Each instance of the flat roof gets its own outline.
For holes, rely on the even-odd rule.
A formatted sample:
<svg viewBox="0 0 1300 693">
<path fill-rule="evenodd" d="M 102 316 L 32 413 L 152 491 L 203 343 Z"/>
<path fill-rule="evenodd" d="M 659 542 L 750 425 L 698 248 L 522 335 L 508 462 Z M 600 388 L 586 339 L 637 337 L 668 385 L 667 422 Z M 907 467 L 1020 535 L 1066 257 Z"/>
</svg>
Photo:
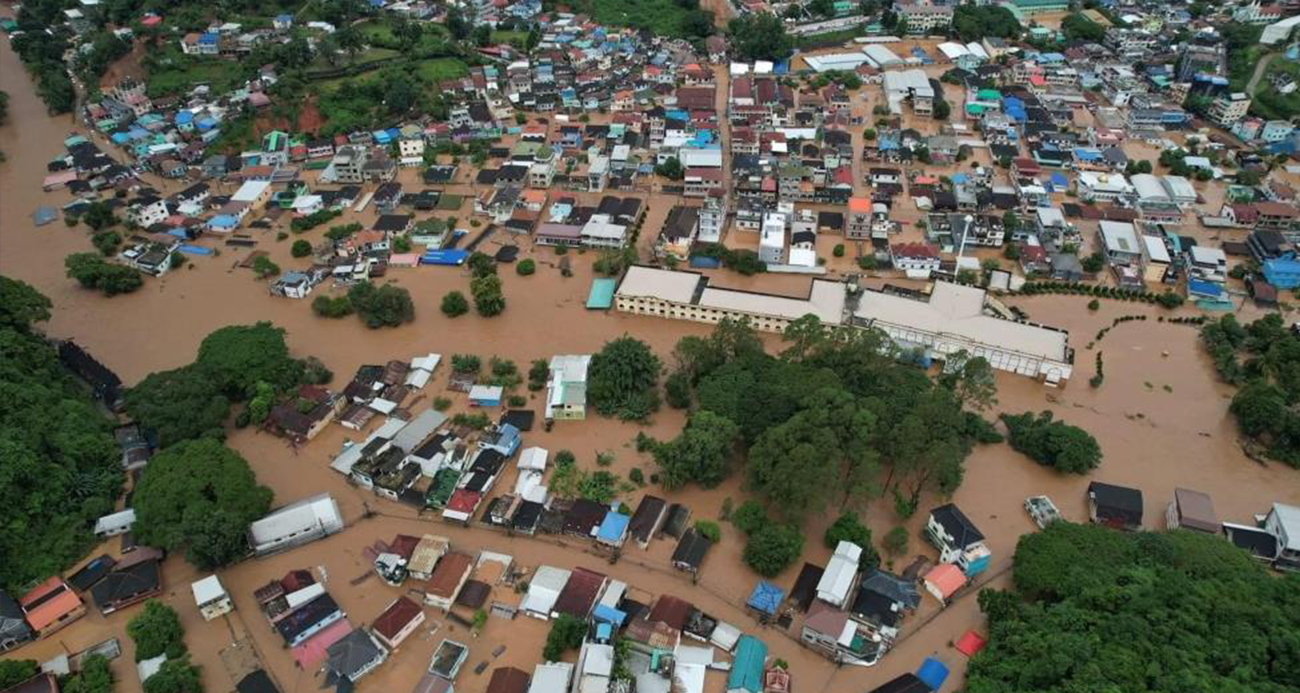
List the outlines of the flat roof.
<svg viewBox="0 0 1300 693">
<path fill-rule="evenodd" d="M 934 287 L 928 302 L 870 290 L 864 293 L 854 314 L 857 318 L 910 328 L 938 335 L 948 335 L 959 339 L 1063 362 L 1067 360 L 1068 332 L 997 318 L 983 313 L 985 292 L 981 289 L 939 281 Z"/>
<path fill-rule="evenodd" d="M 617 295 L 624 296 L 656 298 L 677 303 L 691 303 L 697 287 L 704 276 L 697 273 L 672 271 L 642 266 L 633 266 L 628 269 L 617 291 Z"/>
<path fill-rule="evenodd" d="M 839 325 L 842 321 L 846 295 L 844 285 L 838 282 L 814 279 L 807 299 L 710 287 L 706 287 L 698 302 L 700 306 L 794 319 L 810 313 L 815 315 L 825 324 Z"/>
</svg>

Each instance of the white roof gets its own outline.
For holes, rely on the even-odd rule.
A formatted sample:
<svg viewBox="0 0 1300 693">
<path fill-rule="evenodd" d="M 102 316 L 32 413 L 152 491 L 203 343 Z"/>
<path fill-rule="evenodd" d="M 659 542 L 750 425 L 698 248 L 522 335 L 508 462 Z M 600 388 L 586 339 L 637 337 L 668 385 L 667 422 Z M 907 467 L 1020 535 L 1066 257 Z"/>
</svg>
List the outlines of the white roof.
<svg viewBox="0 0 1300 693">
<path fill-rule="evenodd" d="M 526 470 L 544 471 L 547 465 L 548 451 L 544 448 L 534 446 L 523 449 L 517 464 L 517 469 Z"/>
<path fill-rule="evenodd" d="M 982 45 L 978 42 L 973 41 L 966 44 L 965 47 L 971 54 L 986 60 L 990 58 L 990 56 Z"/>
<path fill-rule="evenodd" d="M 481 385 L 475 385 L 470 388 L 469 398 L 474 399 L 500 399 L 503 393 L 503 387 L 499 386 Z"/>
<path fill-rule="evenodd" d="M 700 306 L 747 312 L 751 314 L 776 316 L 789 319 L 796 319 L 810 313 L 815 314 L 824 324 L 837 325 L 842 322 L 846 294 L 843 283 L 824 280 L 813 280 L 809 298 L 794 298 L 709 287 L 704 290 L 699 301 Z"/>
<path fill-rule="evenodd" d="M 270 181 L 260 181 L 250 180 L 243 183 L 240 187 L 231 197 L 231 201 L 238 202 L 245 202 L 250 203 L 256 201 L 262 194 L 266 190 L 270 187 Z"/>
<path fill-rule="evenodd" d="M 417 389 L 421 389 L 425 387 L 432 376 L 432 372 L 427 370 L 419 369 L 411 369 L 408 373 L 403 384 Z"/>
<path fill-rule="evenodd" d="M 749 70 L 749 65 L 745 63 L 732 62 L 729 67 L 730 74 L 733 76 L 742 76 L 748 74 Z"/>
<path fill-rule="evenodd" d="M 842 70 L 853 70 L 869 60 L 863 52 L 854 52 L 850 53 L 841 53 L 807 56 L 803 59 L 810 69 L 819 72 Z"/>
<path fill-rule="evenodd" d="M 1068 332 L 998 318 L 982 313 L 985 293 L 982 289 L 938 281 L 934 286 L 928 302 L 874 291 L 865 292 L 854 315 L 858 318 L 944 336 L 1061 361 L 1066 360 Z"/>
<path fill-rule="evenodd" d="M 1135 229 L 1131 223 L 1104 220 L 1099 223 L 1099 230 L 1108 251 L 1113 252 L 1120 252 L 1132 254 L 1140 254 L 1141 250 Z"/>
<path fill-rule="evenodd" d="M 324 584 L 317 582 L 285 595 L 286 603 L 291 609 L 311 601 L 325 593 Z"/>
<path fill-rule="evenodd" d="M 328 493 L 322 493 L 299 501 L 274 512 L 250 525 L 249 534 L 254 547 L 272 543 L 293 534 L 299 534 L 323 526 L 329 531 L 336 531 L 342 528 L 343 522 L 337 504 Z"/>
<path fill-rule="evenodd" d="M 293 201 L 292 206 L 295 209 L 306 209 L 314 207 L 323 203 L 323 199 L 320 195 L 312 194 L 300 196 Z"/>
<path fill-rule="evenodd" d="M 852 542 L 840 541 L 817 586 L 818 597 L 839 606 L 847 597 L 857 573 L 859 560 L 863 549 Z"/>
<path fill-rule="evenodd" d="M 955 42 L 945 42 L 937 45 L 937 48 L 950 60 L 954 60 L 962 56 L 972 53 L 965 45 Z"/>
<path fill-rule="evenodd" d="M 394 411 L 397 407 L 399 403 L 377 397 L 368 402 L 367 406 L 379 413 L 387 415 Z"/>
<path fill-rule="evenodd" d="M 685 664 L 698 664 L 706 667 L 712 665 L 714 661 L 714 648 L 705 646 L 704 647 L 679 643 L 674 651 L 674 664 L 678 665 Z"/>
<path fill-rule="evenodd" d="M 879 67 L 897 64 L 902 62 L 901 58 L 884 45 L 876 44 L 868 44 L 863 47 L 862 52 L 875 67 Z"/>
<path fill-rule="evenodd" d="M 1190 248 L 1190 254 L 1195 264 L 1221 264 L 1226 263 L 1226 253 L 1220 248 L 1212 248 L 1204 246 L 1196 245 Z"/>
<path fill-rule="evenodd" d="M 216 575 L 212 575 L 192 583 L 192 591 L 197 605 L 201 605 L 228 596 Z"/>
<path fill-rule="evenodd" d="M 614 223 L 609 215 L 603 214 L 597 214 L 592 216 L 582 228 L 581 236 L 612 240 L 620 240 L 625 236 L 626 226 Z"/>
<path fill-rule="evenodd" d="M 529 688 L 527 693 L 554 693 L 568 690 L 574 668 L 573 664 L 565 662 L 551 662 L 536 665 Z"/>
<path fill-rule="evenodd" d="M 1164 186 L 1161 182 L 1159 178 L 1151 174 L 1136 174 L 1131 176 L 1130 180 L 1139 197 L 1144 200 L 1169 200 L 1170 198 Z"/>
<path fill-rule="evenodd" d="M 585 651 L 582 660 L 582 672 L 584 676 L 591 675 L 607 677 L 611 674 L 614 657 L 614 649 L 612 645 L 604 644 L 594 644 L 589 642 L 584 645 Z"/>
<path fill-rule="evenodd" d="M 1156 236 L 1144 235 L 1143 238 L 1148 258 L 1153 262 L 1157 263 L 1168 264 L 1171 260 L 1163 240 Z"/>
<path fill-rule="evenodd" d="M 128 508 L 128 509 L 101 517 L 97 521 L 93 532 L 97 534 L 122 530 L 130 527 L 134 524 L 136 517 L 134 509 Z"/>
<path fill-rule="evenodd" d="M 543 475 L 540 471 L 522 470 L 517 475 L 514 487 L 514 493 L 525 500 L 540 503 L 545 502 L 549 490 L 542 484 Z"/>
<path fill-rule="evenodd" d="M 774 62 L 759 60 L 754 63 L 753 69 L 756 74 L 770 74 L 774 69 Z"/>
<path fill-rule="evenodd" d="M 1275 502 L 1272 507 L 1272 513 L 1277 517 L 1278 523 L 1283 529 L 1286 535 L 1286 549 L 1294 551 L 1300 549 L 1300 507 Z"/>
<path fill-rule="evenodd" d="M 791 248 L 789 252 L 788 263 L 790 265 L 809 268 L 817 266 L 817 255 L 815 250 L 810 248 Z"/>
<path fill-rule="evenodd" d="M 1191 182 L 1187 178 L 1180 176 L 1168 175 L 1163 177 L 1164 186 L 1171 197 L 1177 200 L 1197 200 L 1197 194 Z"/>
<path fill-rule="evenodd" d="M 447 416 L 433 409 L 427 409 L 418 415 L 401 429 L 392 439 L 392 444 L 404 452 L 409 453 L 430 436 L 440 426 L 447 420 Z"/>
<path fill-rule="evenodd" d="M 440 354 L 434 353 L 430 353 L 424 356 L 416 357 L 412 359 L 410 365 L 412 369 L 417 369 L 431 372 L 435 371 L 441 360 Z"/>
<path fill-rule="evenodd" d="M 1062 212 L 1059 208 L 1051 207 L 1037 207 L 1036 212 L 1039 223 L 1044 226 L 1049 227 L 1063 226 L 1067 223 Z"/>
<path fill-rule="evenodd" d="M 570 382 L 585 382 L 587 378 L 587 372 L 591 359 L 591 354 L 583 354 L 579 355 L 556 355 L 551 358 L 548 365 L 549 370 L 563 381 Z"/>
<path fill-rule="evenodd" d="M 728 623 L 719 621 L 710 638 L 710 642 L 728 652 L 734 649 L 742 632 L 736 627 Z"/>
<path fill-rule="evenodd" d="M 721 168 L 723 160 L 721 148 L 706 148 L 684 147 L 678 150 L 678 158 L 683 168 L 695 168 L 699 167 L 710 168 Z"/>
<path fill-rule="evenodd" d="M 621 581 L 612 579 L 607 581 L 603 592 L 598 601 L 598 605 L 604 605 L 611 608 L 616 608 L 621 601 L 627 589 L 627 584 Z"/>
<path fill-rule="evenodd" d="M 637 265 L 629 268 L 617 290 L 617 294 L 621 296 L 657 298 L 676 303 L 690 303 L 702 276 L 698 274 L 686 272 L 679 272 Z"/>
<path fill-rule="evenodd" d="M 539 567 L 529 583 L 527 593 L 521 603 L 521 609 L 548 617 L 561 591 L 567 583 L 571 575 L 571 571 L 564 569 L 544 565 Z"/>
</svg>

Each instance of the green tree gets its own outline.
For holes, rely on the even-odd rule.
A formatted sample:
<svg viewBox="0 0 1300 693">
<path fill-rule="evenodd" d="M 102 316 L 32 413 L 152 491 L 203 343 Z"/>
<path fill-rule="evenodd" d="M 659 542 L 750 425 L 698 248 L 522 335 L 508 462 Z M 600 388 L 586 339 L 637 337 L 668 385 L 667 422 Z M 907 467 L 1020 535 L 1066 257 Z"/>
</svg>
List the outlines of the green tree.
<svg viewBox="0 0 1300 693">
<path fill-rule="evenodd" d="M 127 632 L 135 644 L 135 660 L 139 662 L 165 654 L 170 659 L 178 658 L 184 654 L 183 631 L 176 611 L 169 606 L 155 599 L 149 599 L 142 610 L 127 623 Z"/>
<path fill-rule="evenodd" d="M 313 301 L 311 305 L 314 314 L 321 317 L 336 319 L 348 316 L 355 312 L 347 295 L 335 297 L 324 295 L 318 295 Z"/>
<path fill-rule="evenodd" d="M 133 530 L 141 543 L 170 551 L 185 548 L 187 559 L 202 570 L 210 570 L 227 564 L 245 554 L 244 534 L 249 524 L 267 513 L 273 496 L 270 490 L 258 484 L 246 461 L 236 452 L 210 438 L 179 443 L 160 452 L 151 459 L 135 491 L 134 505 L 137 520 Z"/>
<path fill-rule="evenodd" d="M 497 273 L 495 261 L 491 256 L 481 252 L 477 251 L 470 255 L 467 264 L 473 278 L 478 278 L 491 275 L 495 275 Z"/>
<path fill-rule="evenodd" d="M 654 167 L 655 174 L 669 180 L 679 181 L 684 179 L 684 169 L 679 159 L 675 157 L 672 157 L 659 164 Z"/>
<path fill-rule="evenodd" d="M 133 292 L 142 286 L 143 282 L 139 272 L 132 268 L 106 262 L 99 253 L 77 253 L 65 257 L 66 275 L 75 280 L 84 288 L 101 290 L 107 296 Z"/>
<path fill-rule="evenodd" d="M 81 662 L 80 670 L 63 681 L 61 688 L 62 693 L 113 693 L 114 687 L 114 678 L 107 658 L 100 654 L 92 654 Z"/>
<path fill-rule="evenodd" d="M 904 555 L 908 552 L 909 536 L 907 529 L 901 526 L 897 526 L 890 530 L 886 535 L 883 541 L 883 545 L 887 553 L 891 556 L 895 557 Z"/>
<path fill-rule="evenodd" d="M 661 363 L 647 344 L 630 336 L 625 335 L 607 343 L 590 361 L 588 379 L 588 400 L 596 411 L 604 416 L 616 416 L 623 420 L 644 420 L 659 407 L 659 397 L 657 386 Z"/>
<path fill-rule="evenodd" d="M 721 529 L 717 522 L 706 520 L 697 520 L 694 526 L 697 533 L 716 545 L 721 539 Z"/>
<path fill-rule="evenodd" d="M 8 689 L 36 676 L 40 671 L 39 664 L 34 660 L 21 660 L 11 659 L 9 660 L 0 660 L 0 686 Z"/>
<path fill-rule="evenodd" d="M 732 54 L 747 62 L 758 60 L 780 61 L 791 56 L 796 42 L 788 33 L 782 20 L 772 13 L 747 13 L 731 20 L 728 24 L 728 33 L 730 37 L 730 49 Z"/>
<path fill-rule="evenodd" d="M 81 220 L 93 230 L 98 231 L 115 225 L 119 223 L 119 219 L 114 215 L 111 208 L 105 203 L 100 201 L 89 203 L 81 215 Z"/>
<path fill-rule="evenodd" d="M 291 247 L 291 255 L 295 258 L 302 258 L 307 257 L 312 254 L 312 247 L 310 242 L 304 239 L 299 239 L 294 241 Z"/>
<path fill-rule="evenodd" d="M 404 288 L 389 284 L 378 287 L 367 281 L 359 283 L 349 289 L 348 298 L 353 308 L 366 326 L 371 329 L 383 327 L 396 327 L 415 319 L 414 305 L 409 292 Z"/>
<path fill-rule="evenodd" d="M 748 535 L 752 535 L 767 525 L 772 524 L 766 509 L 757 501 L 750 499 L 741 504 L 731 515 L 730 520 L 737 529 Z"/>
<path fill-rule="evenodd" d="M 715 487 L 727 477 L 735 451 L 740 430 L 734 422 L 710 411 L 700 411 L 691 415 L 681 433 L 671 441 L 655 446 L 654 456 L 661 469 L 661 478 L 664 488 L 668 490 L 679 488 L 690 482 L 695 482 L 706 488 Z"/>
<path fill-rule="evenodd" d="M 101 254 L 106 257 L 115 255 L 122 241 L 121 235 L 114 231 L 103 231 L 92 235 L 92 243 Z"/>
<path fill-rule="evenodd" d="M 1067 15 L 1061 22 L 1061 31 L 1068 41 L 1095 42 L 1100 42 L 1104 40 L 1106 32 L 1106 28 L 1092 21 L 1082 14 L 1075 12 Z"/>
<path fill-rule="evenodd" d="M 665 381 L 665 399 L 670 406 L 677 409 L 688 409 L 691 404 L 691 386 L 689 374 L 680 370 L 672 373 Z"/>
<path fill-rule="evenodd" d="M 1104 268 L 1106 261 L 1105 255 L 1097 251 L 1081 259 L 1081 265 L 1083 270 L 1091 274 L 1095 274 Z"/>
<path fill-rule="evenodd" d="M 469 303 L 464 294 L 458 291 L 451 291 L 444 295 L 441 302 L 441 310 L 444 315 L 451 318 L 458 317 L 465 314 L 469 311 Z"/>
<path fill-rule="evenodd" d="M 1036 416 L 1029 412 L 1018 415 L 1002 414 L 1001 418 L 1009 431 L 1008 441 L 1012 448 L 1028 456 L 1040 464 L 1060 471 L 1081 474 L 1096 468 L 1101 462 L 1102 454 L 1097 441 L 1083 429 L 1055 420 L 1051 411 L 1044 411 Z"/>
<path fill-rule="evenodd" d="M 552 620 L 542 654 L 543 659 L 548 662 L 560 661 L 565 651 L 577 649 L 581 646 L 587 633 L 587 626 L 586 622 L 568 614 L 562 614 Z"/>
<path fill-rule="evenodd" d="M 252 270 L 259 279 L 266 279 L 277 276 L 281 273 L 281 268 L 267 256 L 263 255 L 259 255 L 254 260 L 252 266 Z"/>
<path fill-rule="evenodd" d="M 963 403 L 979 411 L 983 411 L 997 403 L 996 393 L 997 389 L 993 370 L 987 359 L 978 356 L 972 357 L 963 349 L 948 357 L 940 382 L 954 391 Z"/>
<path fill-rule="evenodd" d="M 303 364 L 290 357 L 284 330 L 265 320 L 252 325 L 234 325 L 221 328 L 206 336 L 199 346 L 196 362 L 204 374 L 212 378 L 232 400 L 242 399 L 259 382 L 269 383 L 278 390 L 286 390 L 299 384 L 303 374 Z"/>
<path fill-rule="evenodd" d="M 127 413 L 142 426 L 156 434 L 160 446 L 166 447 L 187 439 L 205 437 L 224 438 L 223 425 L 229 413 L 230 401 L 223 392 L 219 383 L 200 366 L 192 364 L 174 370 L 152 373 L 126 393 L 125 400 Z"/>
<path fill-rule="evenodd" d="M 492 317 L 498 315 L 505 310 L 506 300 L 503 294 L 501 279 L 493 273 L 475 278 L 471 282 L 471 293 L 473 297 L 476 311 L 483 317 Z"/>
<path fill-rule="evenodd" d="M 0 275 L 0 329 L 7 328 L 22 332 L 28 332 L 30 327 L 34 323 L 47 321 L 50 317 L 51 301 L 28 283 Z"/>
<path fill-rule="evenodd" d="M 767 524 L 749 536 L 743 552 L 743 559 L 748 566 L 764 577 L 773 578 L 800 556 L 803 546 L 803 534 L 797 527 L 786 524 Z"/>
<path fill-rule="evenodd" d="M 827 529 L 824 534 L 823 539 L 825 546 L 833 550 L 837 547 L 840 541 L 847 541 L 859 546 L 862 550 L 859 559 L 859 567 L 863 570 L 875 569 L 881 562 L 872 542 L 872 534 L 869 528 L 861 523 L 856 513 L 844 512 Z"/>
<path fill-rule="evenodd" d="M 525 259 L 516 264 L 516 273 L 521 276 L 530 276 L 535 273 L 536 269 L 535 261 L 532 259 Z"/>
<path fill-rule="evenodd" d="M 164 662 L 159 671 L 146 680 L 143 685 L 144 693 L 204 693 L 200 675 L 200 669 L 191 663 L 188 653 L 181 658 Z"/>
</svg>

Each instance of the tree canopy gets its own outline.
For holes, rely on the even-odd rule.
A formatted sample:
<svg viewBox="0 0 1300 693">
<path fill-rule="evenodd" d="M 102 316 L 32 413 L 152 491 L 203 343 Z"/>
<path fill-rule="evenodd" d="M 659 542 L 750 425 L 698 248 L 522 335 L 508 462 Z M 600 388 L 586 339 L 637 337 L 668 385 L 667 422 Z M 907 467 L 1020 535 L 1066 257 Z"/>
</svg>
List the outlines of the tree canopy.
<svg viewBox="0 0 1300 693">
<path fill-rule="evenodd" d="M 976 41 L 984 37 L 1013 38 L 1020 36 L 1021 26 L 1014 14 L 1004 7 L 993 5 L 980 6 L 969 4 L 963 4 L 955 6 L 951 26 L 951 33 L 965 42 Z"/>
<path fill-rule="evenodd" d="M 774 577 L 799 557 L 803 548 L 804 535 L 801 529 L 794 525 L 778 523 L 769 523 L 762 526 L 749 537 L 743 552 L 743 560 L 756 572 L 765 577 Z"/>
<path fill-rule="evenodd" d="M 872 533 L 870 529 L 861 523 L 856 513 L 850 512 L 844 512 L 826 530 L 823 537 L 824 546 L 833 550 L 838 546 L 840 541 L 847 541 L 859 546 L 862 550 L 859 560 L 859 567 L 864 570 L 877 568 L 881 560 L 872 542 Z"/>
<path fill-rule="evenodd" d="M 1014 590 L 986 590 L 979 595 L 980 606 L 989 619 L 989 644 L 969 662 L 966 684 L 968 693 L 1111 691 L 1167 693 L 1194 691 L 1250 691 L 1254 693 L 1293 691 L 1300 678 L 1300 575 L 1273 577 L 1244 552 L 1221 538 L 1186 531 L 1118 533 L 1097 526 L 1055 522 L 1041 532 L 1021 536 L 1014 558 Z"/>
<path fill-rule="evenodd" d="M 133 268 L 108 262 L 98 253 L 87 252 L 69 255 L 65 259 L 66 273 L 68 277 L 76 280 L 82 287 L 101 291 L 107 296 L 133 292 L 142 286 L 143 280 L 139 272 Z"/>
<path fill-rule="evenodd" d="M 159 446 L 165 447 L 187 439 L 206 437 L 224 439 L 224 424 L 230 412 L 230 401 L 216 380 L 210 377 L 202 366 L 191 364 L 174 370 L 152 373 L 139 383 L 127 391 L 125 397 L 126 409 L 133 419 L 157 436 Z"/>
<path fill-rule="evenodd" d="M 1294 467 L 1300 468 L 1300 414 L 1295 409 L 1300 400 L 1300 341 L 1291 335 L 1279 314 L 1271 313 L 1243 327 L 1231 314 L 1205 324 L 1201 333 L 1202 343 L 1210 354 L 1221 378 L 1240 387 L 1234 396 L 1230 408 L 1242 433 L 1253 440 L 1264 454 Z"/>
<path fill-rule="evenodd" d="M 185 651 L 182 628 L 176 611 L 169 606 L 155 599 L 149 599 L 142 610 L 127 623 L 127 632 L 135 644 L 135 660 L 139 662 L 165 654 L 172 659 L 182 656 Z"/>
<path fill-rule="evenodd" d="M 1096 439 L 1084 429 L 1054 419 L 1052 412 L 1043 410 L 1036 416 L 1030 412 L 1014 415 L 1005 413 L 1000 416 L 1009 431 L 1008 441 L 1012 448 L 1028 456 L 1039 464 L 1064 472 L 1082 474 L 1096 468 L 1101 463 L 1102 453 Z"/>
<path fill-rule="evenodd" d="M 347 294 L 352 307 L 367 327 L 373 329 L 384 327 L 395 327 L 414 320 L 415 314 L 413 302 L 408 291 L 404 288 L 389 284 L 377 287 L 368 281 L 355 284 Z"/>
<path fill-rule="evenodd" d="M 1105 27 L 1092 21 L 1082 14 L 1077 12 L 1068 14 L 1061 22 L 1060 29 L 1068 41 L 1099 42 L 1105 38 L 1106 31 Z"/>
<path fill-rule="evenodd" d="M 287 389 L 299 383 L 303 376 L 303 364 L 290 357 L 283 329 L 264 321 L 251 325 L 226 326 L 211 333 L 200 343 L 196 362 L 231 399 L 243 399 L 257 382 L 266 382 L 281 390 Z"/>
<path fill-rule="evenodd" d="M 49 300 L 25 283 L 0 277 L 0 394 L 6 405 L 0 408 L 0 507 L 6 508 L 0 530 L 0 587 L 15 593 L 52 574 L 57 574 L 82 557 L 95 542 L 90 530 L 94 519 L 111 512 L 122 485 L 120 453 L 111 434 L 110 424 L 71 373 L 62 366 L 53 347 L 31 332 L 31 323 L 48 318 Z"/>
<path fill-rule="evenodd" d="M 135 491 L 134 505 L 137 520 L 133 530 L 141 543 L 170 551 L 185 548 L 187 560 L 201 569 L 208 570 L 228 564 L 246 553 L 245 531 L 251 522 L 265 515 L 270 507 L 273 492 L 259 484 L 244 458 L 215 440 L 200 439 L 181 442 L 156 454 L 146 468 Z"/>
<path fill-rule="evenodd" d="M 738 440 L 739 430 L 734 422 L 713 412 L 705 410 L 691 415 L 681 433 L 673 440 L 654 446 L 654 456 L 661 469 L 661 480 L 666 489 L 678 488 L 690 482 L 695 482 L 706 488 L 713 488 L 727 477 Z"/>
<path fill-rule="evenodd" d="M 660 361 L 647 344 L 627 335 L 606 343 L 591 359 L 588 377 L 588 399 L 597 412 L 604 416 L 615 416 L 624 420 L 644 420 L 659 407 L 658 381 L 661 365 Z"/>
<path fill-rule="evenodd" d="M 772 13 L 761 12 L 744 14 L 729 21 L 728 26 L 731 52 L 744 61 L 766 60 L 773 61 L 781 61 L 791 56 L 795 46 L 795 40 L 787 32 L 783 20 Z"/>
</svg>

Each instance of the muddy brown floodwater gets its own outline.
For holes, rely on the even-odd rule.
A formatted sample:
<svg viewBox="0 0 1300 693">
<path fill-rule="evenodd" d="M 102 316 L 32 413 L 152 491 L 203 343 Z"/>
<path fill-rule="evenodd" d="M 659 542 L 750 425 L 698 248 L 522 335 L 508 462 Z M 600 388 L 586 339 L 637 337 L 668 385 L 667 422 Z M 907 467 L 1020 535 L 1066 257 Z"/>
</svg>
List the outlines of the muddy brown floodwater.
<svg viewBox="0 0 1300 693">
<path fill-rule="evenodd" d="M 226 252 L 147 283 L 139 293 L 107 299 L 82 290 L 63 276 L 63 256 L 92 249 L 86 231 L 53 224 L 36 229 L 28 216 L 39 205 L 61 205 L 67 193 L 43 194 L 40 185 L 46 162 L 60 153 L 62 139 L 77 127 L 69 117 L 49 118 L 7 43 L 0 50 L 0 83 L 10 94 L 10 123 L 0 130 L 0 148 L 9 158 L 0 168 L 0 272 L 28 281 L 54 300 L 48 334 L 76 339 L 131 384 L 152 372 L 190 362 L 202 337 L 224 325 L 269 320 L 286 329 L 294 353 L 319 356 L 343 383 L 358 366 L 427 353 L 501 355 L 525 368 L 533 358 L 592 351 L 625 331 L 649 342 L 666 362 L 680 336 L 708 332 L 702 325 L 585 311 L 593 254 L 570 254 L 576 276 L 563 279 L 549 250 L 538 250 L 539 272 L 526 279 L 503 267 L 508 310 L 496 319 L 444 319 L 437 306 L 445 291 L 469 288 L 465 271 L 443 268 L 390 271 L 390 280 L 411 290 L 418 311 L 415 323 L 391 330 L 368 331 L 355 319 L 328 321 L 314 318 L 307 302 L 272 298 L 248 271 L 233 268 L 244 252 Z M 724 540 L 707 559 L 699 586 L 667 568 L 672 546 L 657 540 L 648 552 L 632 547 L 614 566 L 578 547 L 443 524 L 349 486 L 326 465 L 350 434 L 336 426 L 295 453 L 277 438 L 244 429 L 229 438 L 282 503 L 327 490 L 339 501 L 350 526 L 340 535 L 270 558 L 245 562 L 219 572 L 238 609 L 228 618 L 205 624 L 194 609 L 188 583 L 200 575 L 176 556 L 166 562 L 164 599 L 179 610 L 208 691 L 233 690 L 231 644 L 253 649 L 285 691 L 314 691 L 321 683 L 314 672 L 298 671 L 253 603 L 252 590 L 294 568 L 316 569 L 355 625 L 367 624 L 401 591 L 373 579 L 349 584 L 370 570 L 361 550 L 396 534 L 446 533 L 461 551 L 503 551 L 528 570 L 542 563 L 593 568 L 652 594 L 672 593 L 765 639 L 773 656 L 788 661 L 799 690 L 859 693 L 936 655 L 955 669 L 953 689 L 963 680 L 964 660 L 949 644 L 967 629 L 984 625 L 971 594 L 941 612 L 930 598 L 905 624 L 901 642 L 878 667 L 837 669 L 784 634 L 759 627 L 739 606 L 757 578 L 740 561 L 741 538 L 724 523 Z M 1000 375 L 997 411 L 1050 410 L 1096 435 L 1106 458 L 1092 478 L 1139 487 L 1145 495 L 1147 527 L 1158 528 L 1175 485 L 1211 492 L 1221 519 L 1245 522 L 1273 501 L 1300 502 L 1296 471 L 1251 462 L 1240 451 L 1226 410 L 1231 390 L 1216 381 L 1190 327 L 1157 323 L 1158 309 L 1110 301 L 1094 314 L 1072 296 L 1011 299 L 1037 320 L 1071 329 L 1077 373 L 1067 390 L 1049 390 L 1025 378 Z M 991 585 L 1004 587 L 1017 536 L 1033 529 L 1020 504 L 1029 495 L 1049 493 L 1071 520 L 1084 520 L 1087 477 L 1060 477 L 999 444 L 975 450 L 955 500 L 982 529 L 994 554 Z M 470 643 L 471 653 L 456 688 L 471 693 L 483 691 L 493 666 L 514 665 L 529 671 L 538 660 L 546 625 L 522 616 L 511 623 L 493 619 L 477 640 L 440 614 L 429 610 L 427 624 L 360 685 L 362 692 L 408 691 L 443 637 Z M 646 427 L 596 419 L 530 433 L 526 444 L 575 451 L 582 465 L 593 465 L 597 451 L 614 451 L 619 475 L 639 466 L 649 476 L 654 464 L 630 446 L 637 431 L 668 438 L 683 425 L 682 414 L 665 409 Z M 7 655 L 42 660 L 117 636 L 127 651 L 114 665 L 122 690 L 139 690 L 124 626 L 134 610 L 104 618 L 93 614 L 54 636 Z M 745 497 L 737 475 L 717 489 L 674 492 L 700 518 L 716 518 L 724 499 Z M 725 276 L 718 279 L 724 285 L 800 294 L 807 290 L 806 278 Z M 829 555 L 819 539 L 833 511 L 810 521 L 804 559 L 823 563 Z M 898 523 L 888 502 L 875 502 L 864 513 L 878 538 Z M 640 245 L 647 247 L 672 201 L 653 199 Z M 285 268 L 304 265 L 288 255 L 288 245 L 267 234 L 259 245 Z M 1151 320 L 1121 324 L 1090 351 L 1084 347 L 1114 316 L 1145 313 Z M 912 535 L 910 554 L 934 554 L 919 538 L 924 512 L 905 524 Z M 1096 349 L 1105 353 L 1106 381 L 1099 390 L 1088 387 Z M 426 403 L 446 390 L 446 367 L 423 393 Z M 492 599 L 513 601 L 512 589 L 498 585 Z M 722 690 L 723 675 L 711 673 L 707 690 Z M 743 245 L 757 240 L 735 233 L 728 243 Z M 775 580 L 788 588 L 797 566 Z M 491 662 L 486 674 L 471 672 L 479 661 Z M 451 394 L 456 410 L 466 407 L 464 396 Z M 638 490 L 625 499 L 633 506 L 645 490 Z M 926 497 L 922 510 L 942 501 Z M 454 215 L 467 219 L 468 205 Z"/>
</svg>

